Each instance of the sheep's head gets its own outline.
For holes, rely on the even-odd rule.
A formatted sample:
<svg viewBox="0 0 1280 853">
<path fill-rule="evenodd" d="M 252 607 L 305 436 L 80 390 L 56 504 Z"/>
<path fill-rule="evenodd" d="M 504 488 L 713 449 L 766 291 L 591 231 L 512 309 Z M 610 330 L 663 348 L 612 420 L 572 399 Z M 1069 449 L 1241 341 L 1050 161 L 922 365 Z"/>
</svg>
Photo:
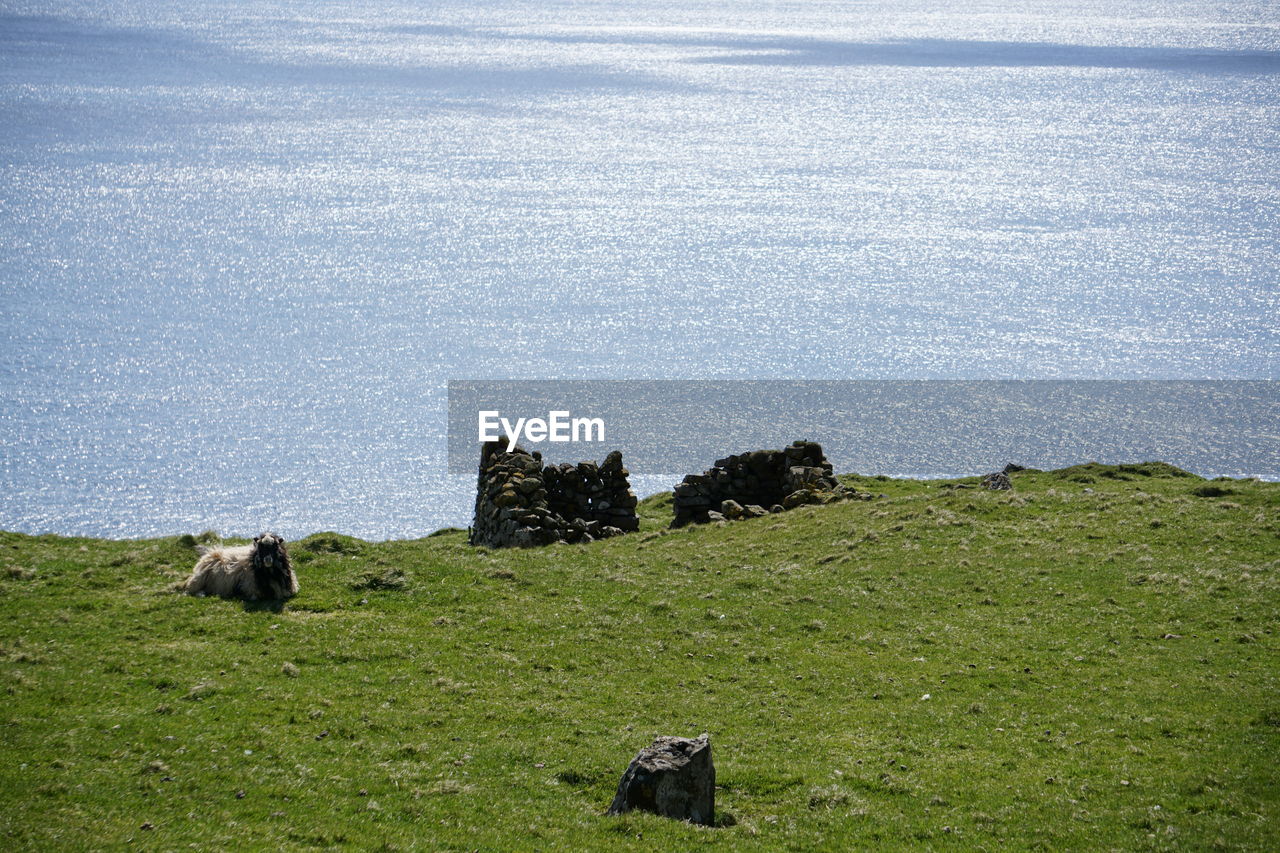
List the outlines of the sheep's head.
<svg viewBox="0 0 1280 853">
<path fill-rule="evenodd" d="M 282 574 L 289 570 L 289 559 L 284 539 L 275 533 L 265 532 L 255 537 L 252 555 L 252 559 L 255 570 Z"/>
</svg>

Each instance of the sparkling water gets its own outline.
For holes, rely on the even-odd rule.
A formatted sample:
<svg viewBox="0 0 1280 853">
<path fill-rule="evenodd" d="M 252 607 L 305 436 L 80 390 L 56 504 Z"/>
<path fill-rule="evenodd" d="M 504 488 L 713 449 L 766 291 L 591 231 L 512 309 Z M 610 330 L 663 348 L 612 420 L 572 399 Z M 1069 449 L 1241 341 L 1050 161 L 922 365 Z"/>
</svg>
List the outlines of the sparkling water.
<svg viewBox="0 0 1280 853">
<path fill-rule="evenodd" d="M 326 528 L 373 538 L 416 536 L 469 518 L 472 482 L 445 472 L 445 382 L 451 378 L 1277 378 L 1280 287 L 1280 6 L 1270 2 L 743 2 L 312 2 L 3 2 L 0 16 L 0 529 L 117 536 L 271 529 L 292 536 Z"/>
</svg>

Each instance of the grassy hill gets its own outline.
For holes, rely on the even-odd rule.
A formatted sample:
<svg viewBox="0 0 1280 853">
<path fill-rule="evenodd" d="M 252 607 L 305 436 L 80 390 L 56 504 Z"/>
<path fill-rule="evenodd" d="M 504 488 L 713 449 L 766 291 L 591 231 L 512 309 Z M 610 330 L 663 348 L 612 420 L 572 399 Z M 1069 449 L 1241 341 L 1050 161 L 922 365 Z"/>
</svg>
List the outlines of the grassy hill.
<svg viewBox="0 0 1280 853">
<path fill-rule="evenodd" d="M 645 500 L 641 533 L 589 545 L 502 552 L 470 548 L 456 530 L 415 541 L 369 543 L 325 532 L 291 544 L 302 591 L 282 612 L 174 594 L 195 560 L 192 537 L 127 542 L 0 533 L 0 838 L 15 849 L 163 848 L 610 849 L 834 850 L 875 847 L 1107 849 L 1280 849 L 1280 484 L 1198 478 L 1159 463 L 1016 473 L 1012 494 L 972 489 L 976 480 L 936 482 L 841 478 L 883 497 L 668 533 L 670 495 Z M 603 816 L 626 763 L 657 734 L 695 735 L 710 732 L 717 769 L 719 827 L 701 828 L 644 815 Z"/>
</svg>

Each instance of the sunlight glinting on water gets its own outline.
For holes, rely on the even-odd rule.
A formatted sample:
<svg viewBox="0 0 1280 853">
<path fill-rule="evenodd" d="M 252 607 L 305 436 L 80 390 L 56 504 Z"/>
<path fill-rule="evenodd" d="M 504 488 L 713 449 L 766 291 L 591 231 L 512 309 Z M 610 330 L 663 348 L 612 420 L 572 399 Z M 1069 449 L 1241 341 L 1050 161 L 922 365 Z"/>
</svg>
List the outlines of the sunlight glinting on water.
<svg viewBox="0 0 1280 853">
<path fill-rule="evenodd" d="M 443 474 L 444 385 L 448 378 L 1262 377 L 1277 375 L 1280 14 L 1273 4 L 1031 2 L 954 7 L 944 3 L 453 3 L 138 3 L 13 2 L 0 15 L 0 490 L 0 528 L 112 535 L 276 529 L 290 536 L 328 527 L 367 537 L 412 536 L 468 519 L 471 486 Z"/>
</svg>

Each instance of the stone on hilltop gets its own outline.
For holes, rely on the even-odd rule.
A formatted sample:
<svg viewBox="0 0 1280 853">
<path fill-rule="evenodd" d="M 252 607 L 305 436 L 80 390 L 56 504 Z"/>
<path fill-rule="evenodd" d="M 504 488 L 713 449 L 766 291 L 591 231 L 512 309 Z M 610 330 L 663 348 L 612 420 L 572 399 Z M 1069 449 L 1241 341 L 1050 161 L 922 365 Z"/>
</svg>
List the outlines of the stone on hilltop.
<svg viewBox="0 0 1280 853">
<path fill-rule="evenodd" d="M 1013 486 L 1007 473 L 1001 472 L 996 472 L 987 475 L 983 478 L 980 484 L 982 488 L 990 490 L 1012 490 Z"/>
</svg>

